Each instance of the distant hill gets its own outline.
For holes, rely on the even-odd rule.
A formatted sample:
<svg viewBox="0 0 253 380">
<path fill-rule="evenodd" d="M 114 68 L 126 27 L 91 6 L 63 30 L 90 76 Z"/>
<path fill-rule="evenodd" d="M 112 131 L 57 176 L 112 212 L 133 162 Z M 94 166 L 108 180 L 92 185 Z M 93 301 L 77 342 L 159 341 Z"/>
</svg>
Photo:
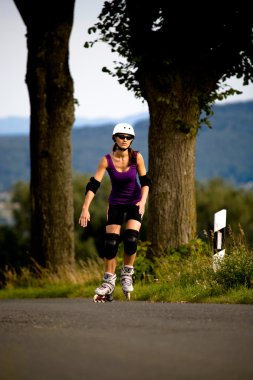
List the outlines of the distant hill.
<svg viewBox="0 0 253 380">
<path fill-rule="evenodd" d="M 15 182 L 20 181 L 29 181 L 30 169 L 29 144 L 29 140 L 28 136 L 5 136 L 0 138 L 0 191 L 10 190 L 9 189 Z"/>
<path fill-rule="evenodd" d="M 210 118 L 213 128 L 211 129 L 204 126 L 198 131 L 196 154 L 196 176 L 197 180 L 207 180 L 218 176 L 234 182 L 238 184 L 243 184 L 253 181 L 253 101 L 247 102 L 233 103 L 225 105 L 218 105 L 214 106 L 214 115 Z M 74 128 L 72 132 L 73 154 L 73 166 L 74 172 L 85 173 L 93 173 L 96 169 L 100 157 L 109 152 L 113 144 L 111 137 L 113 126 L 112 121 L 99 126 L 90 126 Z M 28 136 L 13 136 L 0 136 L 0 191 L 8 190 L 12 184 L 19 180 L 29 181 L 29 140 Z M 141 151 L 148 164 L 148 146 L 147 141 L 148 137 L 149 119 L 145 117 L 133 123 L 138 137 L 133 144 L 134 149 Z"/>
<path fill-rule="evenodd" d="M 0 118 L 0 137 L 5 136 L 29 135 L 29 117 L 10 117 L 6 117 Z M 106 124 L 114 124 L 118 122 L 113 119 L 102 118 L 98 119 L 94 119 L 76 118 L 74 125 L 74 129 L 86 126 L 87 127 L 97 127 L 102 126 Z M 123 118 L 123 122 L 134 123 L 138 121 L 147 117 L 147 111 L 139 114 L 129 115 Z"/>
<path fill-rule="evenodd" d="M 211 120 L 213 128 L 211 129 L 204 127 L 199 130 L 197 141 L 196 156 L 196 175 L 197 179 L 209 179 L 218 176 L 236 183 L 242 184 L 253 181 L 253 101 L 245 102 L 219 106 L 214 106 L 214 114 Z"/>
</svg>

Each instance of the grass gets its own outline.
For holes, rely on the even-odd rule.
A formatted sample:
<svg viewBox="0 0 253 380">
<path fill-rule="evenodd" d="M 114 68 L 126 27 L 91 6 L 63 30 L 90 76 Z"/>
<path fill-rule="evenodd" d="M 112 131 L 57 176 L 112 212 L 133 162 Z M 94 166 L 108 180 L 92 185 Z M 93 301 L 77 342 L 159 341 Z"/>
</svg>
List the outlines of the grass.
<svg viewBox="0 0 253 380">
<path fill-rule="evenodd" d="M 138 253 L 135 269 L 136 280 L 134 284 L 134 291 L 131 296 L 132 301 L 166 302 L 219 303 L 253 304 L 253 252 L 242 242 L 232 240 L 226 252 L 225 258 L 221 261 L 217 271 L 213 271 L 213 255 L 209 248 L 201 240 L 197 239 L 177 250 L 170 251 L 153 263 L 149 262 L 146 256 L 146 244 L 141 244 Z M 57 273 L 41 268 L 34 264 L 32 272 L 24 267 L 18 275 L 13 269 L 5 272 L 6 284 L 0 291 L 0 299 L 35 298 L 57 298 L 61 297 L 68 298 L 92 298 L 94 294 L 94 289 L 101 284 L 101 279 L 103 271 L 103 263 L 101 259 L 80 263 L 75 269 L 66 267 Z M 118 280 L 114 296 L 115 300 L 125 300 Z M 119 257 L 119 266 L 123 263 Z M 119 267 L 117 273 L 119 279 Z"/>
<path fill-rule="evenodd" d="M 79 297 L 91 297 L 94 293 L 94 288 L 100 283 L 103 267 L 102 263 L 94 260 L 95 261 L 88 261 L 77 266 L 76 268 L 62 267 L 58 273 L 54 273 L 35 264 L 31 271 L 27 268 L 22 268 L 19 274 L 14 270 L 9 270 L 5 273 L 6 283 L 5 287 L 0 290 L 0 299 L 27 298 L 55 298 L 62 297 L 66 298 Z"/>
<path fill-rule="evenodd" d="M 210 290 L 206 290 L 196 286 L 176 287 L 171 286 L 168 284 L 144 284 L 137 282 L 134 286 L 134 291 L 131 296 L 132 301 L 166 302 L 195 303 L 218 303 L 253 304 L 253 289 L 249 289 L 243 286 L 239 286 L 235 288 L 224 291 L 219 294 L 213 294 Z M 16 287 L 14 288 L 10 287 L 0 290 L 0 299 L 23 299 L 54 298 L 92 298 L 94 295 L 94 289 L 100 283 L 86 284 L 51 284 L 53 283 L 40 286 Z M 125 298 L 119 285 L 116 285 L 114 299 L 123 301 Z"/>
<path fill-rule="evenodd" d="M 166 302 L 195 303 L 226 303 L 249 304 L 253 304 L 253 289 L 245 286 L 238 285 L 237 287 L 225 290 L 222 286 L 217 285 L 189 284 L 183 286 L 177 283 L 169 282 L 146 283 L 141 281 L 137 281 L 134 285 L 134 291 L 131 296 L 132 301 Z M 9 283 L 5 288 L 0 290 L 0 299 L 9 299 L 66 298 L 92 298 L 94 295 L 94 289 L 99 285 L 101 280 L 95 279 L 91 280 L 82 278 L 79 272 L 77 277 L 79 281 L 72 282 L 68 279 L 60 279 L 55 277 L 54 280 L 46 278 L 42 279 L 34 279 L 27 285 L 23 280 L 21 285 L 13 285 Z M 115 289 L 114 299 L 122 301 L 125 299 L 119 284 Z"/>
</svg>

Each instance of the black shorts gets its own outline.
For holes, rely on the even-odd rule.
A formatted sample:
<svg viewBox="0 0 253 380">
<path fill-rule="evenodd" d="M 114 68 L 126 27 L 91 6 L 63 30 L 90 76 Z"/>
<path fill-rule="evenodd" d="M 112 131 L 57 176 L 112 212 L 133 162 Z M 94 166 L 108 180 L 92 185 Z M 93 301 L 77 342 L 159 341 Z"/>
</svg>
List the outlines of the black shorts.
<svg viewBox="0 0 253 380">
<path fill-rule="evenodd" d="M 122 225 L 124 220 L 124 216 L 126 215 L 125 221 L 126 220 L 127 221 L 131 219 L 141 222 L 142 220 L 142 216 L 139 212 L 139 206 L 133 205 L 110 205 L 109 204 L 107 225 L 111 225 L 114 224 L 118 225 Z"/>
</svg>

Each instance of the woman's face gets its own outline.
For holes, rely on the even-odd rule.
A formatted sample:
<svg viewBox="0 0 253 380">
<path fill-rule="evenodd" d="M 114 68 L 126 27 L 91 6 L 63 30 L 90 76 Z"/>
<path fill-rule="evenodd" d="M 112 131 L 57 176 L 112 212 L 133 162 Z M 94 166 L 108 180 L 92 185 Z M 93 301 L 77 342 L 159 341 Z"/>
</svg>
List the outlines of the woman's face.
<svg viewBox="0 0 253 380">
<path fill-rule="evenodd" d="M 125 149 L 127 149 L 130 145 L 134 137 L 128 134 L 122 133 L 123 134 L 119 133 L 115 135 L 116 142 L 119 147 Z"/>
</svg>

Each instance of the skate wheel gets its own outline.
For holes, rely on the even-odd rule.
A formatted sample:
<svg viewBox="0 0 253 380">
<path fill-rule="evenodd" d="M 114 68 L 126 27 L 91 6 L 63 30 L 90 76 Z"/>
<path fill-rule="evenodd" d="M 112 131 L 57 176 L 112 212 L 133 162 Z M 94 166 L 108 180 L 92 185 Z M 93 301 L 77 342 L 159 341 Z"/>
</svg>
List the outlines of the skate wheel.
<svg viewBox="0 0 253 380">
<path fill-rule="evenodd" d="M 95 303 L 99 303 L 112 302 L 113 300 L 113 294 L 102 296 L 96 294 L 93 298 L 93 300 Z"/>
<path fill-rule="evenodd" d="M 96 294 L 93 298 L 93 301 L 96 303 L 105 303 L 105 297 L 104 296 L 100 296 Z"/>
</svg>

